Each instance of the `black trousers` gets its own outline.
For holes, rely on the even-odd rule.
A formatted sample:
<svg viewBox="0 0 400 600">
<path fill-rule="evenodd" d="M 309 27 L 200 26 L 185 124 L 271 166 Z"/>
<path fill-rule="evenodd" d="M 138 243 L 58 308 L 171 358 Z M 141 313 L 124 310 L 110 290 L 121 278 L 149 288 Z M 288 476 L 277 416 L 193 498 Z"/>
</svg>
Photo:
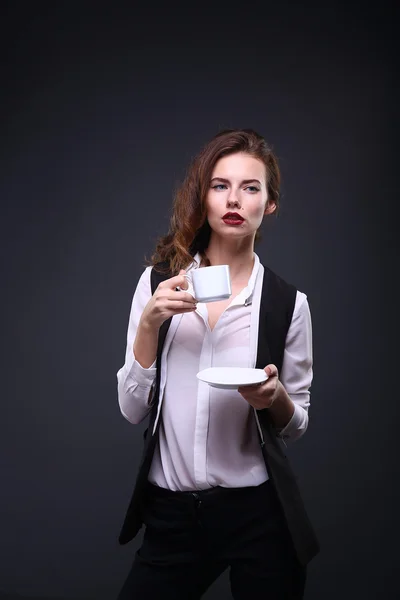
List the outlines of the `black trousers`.
<svg viewBox="0 0 400 600">
<path fill-rule="evenodd" d="M 223 571 L 230 567 L 230 580 L 232 595 L 235 600 L 247 600 L 263 598 L 270 600 L 299 600 L 303 598 L 307 570 L 298 563 L 272 484 L 268 481 L 258 487 L 236 488 L 216 488 L 195 492 L 173 492 L 149 485 L 143 515 L 146 528 L 141 548 L 136 553 L 130 572 L 117 600 L 173 600 L 198 600 Z"/>
</svg>

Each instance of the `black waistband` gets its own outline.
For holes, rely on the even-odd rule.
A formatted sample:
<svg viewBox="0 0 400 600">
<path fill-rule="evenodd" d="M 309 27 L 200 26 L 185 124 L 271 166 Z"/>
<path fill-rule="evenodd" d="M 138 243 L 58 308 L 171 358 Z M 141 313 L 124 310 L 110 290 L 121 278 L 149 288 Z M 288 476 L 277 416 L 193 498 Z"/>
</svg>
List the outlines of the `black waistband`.
<svg viewBox="0 0 400 600">
<path fill-rule="evenodd" d="M 227 487 L 217 486 L 200 490 L 196 489 L 184 491 L 175 491 L 155 485 L 149 482 L 148 483 L 148 491 L 153 495 L 166 498 L 175 498 L 191 496 L 197 496 L 201 498 L 206 497 L 227 495 L 230 494 L 243 494 L 250 493 L 268 486 L 270 483 L 269 479 L 257 486 L 235 487 Z"/>
</svg>

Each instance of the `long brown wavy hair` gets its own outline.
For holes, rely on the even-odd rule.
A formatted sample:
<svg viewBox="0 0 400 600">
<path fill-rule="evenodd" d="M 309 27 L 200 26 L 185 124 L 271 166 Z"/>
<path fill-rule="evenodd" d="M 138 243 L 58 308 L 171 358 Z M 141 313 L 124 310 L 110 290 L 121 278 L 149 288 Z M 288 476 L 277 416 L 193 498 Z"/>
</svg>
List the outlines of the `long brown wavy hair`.
<svg viewBox="0 0 400 600">
<path fill-rule="evenodd" d="M 182 269 L 187 268 L 192 261 L 195 254 L 199 252 L 205 265 L 210 264 L 205 252 L 209 243 L 211 231 L 207 218 L 206 199 L 214 167 L 219 159 L 233 153 L 244 152 L 260 160 L 265 164 L 268 195 L 268 201 L 274 202 L 278 210 L 279 204 L 280 174 L 277 158 L 263 137 L 251 129 L 225 129 L 212 138 L 203 148 L 190 164 L 184 181 L 177 190 L 174 199 L 169 231 L 167 235 L 160 237 L 157 242 L 155 251 L 148 262 L 161 272 L 168 272 L 175 276 Z M 259 239 L 259 231 L 257 231 L 255 240 Z"/>
</svg>

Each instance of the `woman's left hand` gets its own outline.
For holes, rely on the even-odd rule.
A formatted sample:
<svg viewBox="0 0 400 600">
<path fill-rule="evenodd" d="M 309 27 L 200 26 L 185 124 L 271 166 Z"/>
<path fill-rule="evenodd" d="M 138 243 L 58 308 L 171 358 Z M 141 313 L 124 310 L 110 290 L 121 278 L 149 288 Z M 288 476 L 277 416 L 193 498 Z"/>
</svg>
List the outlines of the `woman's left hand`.
<svg viewBox="0 0 400 600">
<path fill-rule="evenodd" d="M 257 384 L 249 386 L 242 386 L 238 387 L 238 391 L 248 403 L 256 409 L 263 409 L 271 407 L 273 403 L 274 403 L 279 392 L 279 388 L 280 384 L 278 376 L 278 368 L 273 364 L 269 364 L 264 369 L 264 370 L 268 376 L 267 380 L 261 384 Z"/>
</svg>

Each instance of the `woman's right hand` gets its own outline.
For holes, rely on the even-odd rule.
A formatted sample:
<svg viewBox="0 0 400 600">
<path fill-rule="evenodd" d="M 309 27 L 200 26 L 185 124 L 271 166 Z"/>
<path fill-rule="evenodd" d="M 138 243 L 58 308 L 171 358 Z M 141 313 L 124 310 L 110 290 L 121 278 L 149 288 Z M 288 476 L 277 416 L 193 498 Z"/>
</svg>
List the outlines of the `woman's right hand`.
<svg viewBox="0 0 400 600">
<path fill-rule="evenodd" d="M 185 277 L 186 271 L 182 269 L 178 275 L 161 282 L 147 304 L 142 314 L 141 319 L 143 325 L 153 328 L 159 328 L 165 320 L 174 315 L 183 313 L 192 312 L 196 309 L 197 302 L 193 296 L 187 292 L 188 284 Z M 176 291 L 176 287 L 180 287 L 182 291 Z"/>
</svg>

